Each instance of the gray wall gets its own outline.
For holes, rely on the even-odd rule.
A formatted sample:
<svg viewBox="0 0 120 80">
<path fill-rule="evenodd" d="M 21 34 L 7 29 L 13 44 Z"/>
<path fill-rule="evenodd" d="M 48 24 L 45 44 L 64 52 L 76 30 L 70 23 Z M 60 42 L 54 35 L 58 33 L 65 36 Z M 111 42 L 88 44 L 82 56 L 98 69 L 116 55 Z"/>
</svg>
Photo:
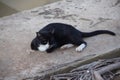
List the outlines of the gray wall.
<svg viewBox="0 0 120 80">
<path fill-rule="evenodd" d="M 6 16 L 17 12 L 15 9 L 13 9 L 6 5 L 0 2 L 0 17 Z"/>
<path fill-rule="evenodd" d="M 40 6 L 50 3 L 57 1 L 60 1 L 58 0 L 0 0 L 1 2 L 14 9 L 18 11 L 23 11 L 21 10 L 29 9 Z"/>
</svg>

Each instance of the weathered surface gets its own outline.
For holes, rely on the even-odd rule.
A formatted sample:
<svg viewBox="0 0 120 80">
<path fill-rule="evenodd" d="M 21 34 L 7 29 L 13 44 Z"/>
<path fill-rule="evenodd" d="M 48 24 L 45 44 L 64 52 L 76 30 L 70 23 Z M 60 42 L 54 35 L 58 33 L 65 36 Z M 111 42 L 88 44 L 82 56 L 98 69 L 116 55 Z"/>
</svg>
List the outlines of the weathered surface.
<svg viewBox="0 0 120 80">
<path fill-rule="evenodd" d="M 50 77 L 50 80 L 63 80 L 61 79 L 68 80 L 80 80 L 78 79 L 83 80 L 111 80 L 109 79 L 113 80 L 115 76 L 118 76 L 119 75 L 118 71 L 120 71 L 118 70 L 120 67 L 120 57 L 116 58 L 108 59 L 106 59 L 95 61 L 91 63 L 81 66 L 79 66 L 76 68 L 75 68 L 72 70 L 66 73 L 53 75 Z M 117 71 L 115 71 L 116 69 Z M 112 76 L 111 74 L 112 72 Z"/>
<path fill-rule="evenodd" d="M 88 55 L 99 55 L 110 52 L 111 51 L 120 48 L 120 7 L 119 0 L 64 0 L 59 2 L 58 2 L 45 6 L 26 11 L 25 11 L 5 17 L 0 19 L 0 79 L 10 80 L 18 79 L 26 77 L 33 76 L 38 73 L 42 71 L 50 68 L 54 66 L 66 63 L 71 62 L 80 58 L 84 57 Z M 88 31 L 92 31 L 100 29 L 110 30 L 116 33 L 116 36 L 112 36 L 108 35 L 105 34 L 89 38 L 84 39 L 88 44 L 87 48 L 82 52 L 79 52 L 81 53 L 75 51 L 75 47 L 69 49 L 61 50 L 59 49 L 54 52 L 50 54 L 38 52 L 31 52 L 30 49 L 30 44 L 31 40 L 35 37 L 35 32 L 51 22 L 58 22 L 67 23 L 72 25 L 76 27 L 77 29 L 88 32 Z"/>
</svg>

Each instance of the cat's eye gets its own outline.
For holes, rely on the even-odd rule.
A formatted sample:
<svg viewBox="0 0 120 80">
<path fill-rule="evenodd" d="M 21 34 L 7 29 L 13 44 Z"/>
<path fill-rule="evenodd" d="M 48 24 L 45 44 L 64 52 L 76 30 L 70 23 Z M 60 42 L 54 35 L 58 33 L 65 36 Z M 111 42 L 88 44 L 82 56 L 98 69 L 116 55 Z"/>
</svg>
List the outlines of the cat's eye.
<svg viewBox="0 0 120 80">
<path fill-rule="evenodd" d="M 41 43 L 46 44 L 47 44 L 47 41 L 44 41 Z"/>
</svg>

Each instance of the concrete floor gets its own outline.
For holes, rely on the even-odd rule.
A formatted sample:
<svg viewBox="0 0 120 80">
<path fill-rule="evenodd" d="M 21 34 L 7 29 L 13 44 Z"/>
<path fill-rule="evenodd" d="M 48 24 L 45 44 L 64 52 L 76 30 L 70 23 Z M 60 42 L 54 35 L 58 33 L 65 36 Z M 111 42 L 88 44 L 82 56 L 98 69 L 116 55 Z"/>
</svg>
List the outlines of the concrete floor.
<svg viewBox="0 0 120 80">
<path fill-rule="evenodd" d="M 0 21 L 0 79 L 9 80 L 19 80 L 26 77 L 31 76 L 33 76 L 42 71 L 46 70 L 55 66 L 70 62 L 86 56 L 89 55 L 99 55 L 104 54 L 113 50 L 120 48 L 120 5 L 118 1 L 119 0 L 62 0 L 64 1 L 57 2 L 46 6 L 33 9 L 25 11 L 6 17 L 1 18 Z M 45 53 L 41 52 L 32 52 L 30 49 L 30 45 L 31 41 L 35 36 L 35 32 L 40 30 L 43 27 L 52 22 L 60 22 L 70 24 L 74 26 L 78 29 L 82 31 L 88 32 L 101 29 L 108 30 L 110 30 L 116 33 L 116 36 L 113 36 L 105 34 L 84 39 L 88 44 L 87 48 L 83 51 L 81 52 L 77 52 L 75 51 L 75 47 L 69 49 L 61 50 L 59 49 L 54 52 L 50 54 Z"/>
</svg>

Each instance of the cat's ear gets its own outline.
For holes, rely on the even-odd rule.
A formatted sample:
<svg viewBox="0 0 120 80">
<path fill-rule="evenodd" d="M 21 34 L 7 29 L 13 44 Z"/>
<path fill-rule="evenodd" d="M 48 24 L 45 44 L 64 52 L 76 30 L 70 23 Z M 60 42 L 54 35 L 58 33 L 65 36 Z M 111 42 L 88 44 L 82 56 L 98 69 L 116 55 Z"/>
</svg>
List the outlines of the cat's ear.
<svg viewBox="0 0 120 80">
<path fill-rule="evenodd" d="M 36 35 L 39 37 L 42 35 L 38 32 L 36 32 Z"/>
</svg>

